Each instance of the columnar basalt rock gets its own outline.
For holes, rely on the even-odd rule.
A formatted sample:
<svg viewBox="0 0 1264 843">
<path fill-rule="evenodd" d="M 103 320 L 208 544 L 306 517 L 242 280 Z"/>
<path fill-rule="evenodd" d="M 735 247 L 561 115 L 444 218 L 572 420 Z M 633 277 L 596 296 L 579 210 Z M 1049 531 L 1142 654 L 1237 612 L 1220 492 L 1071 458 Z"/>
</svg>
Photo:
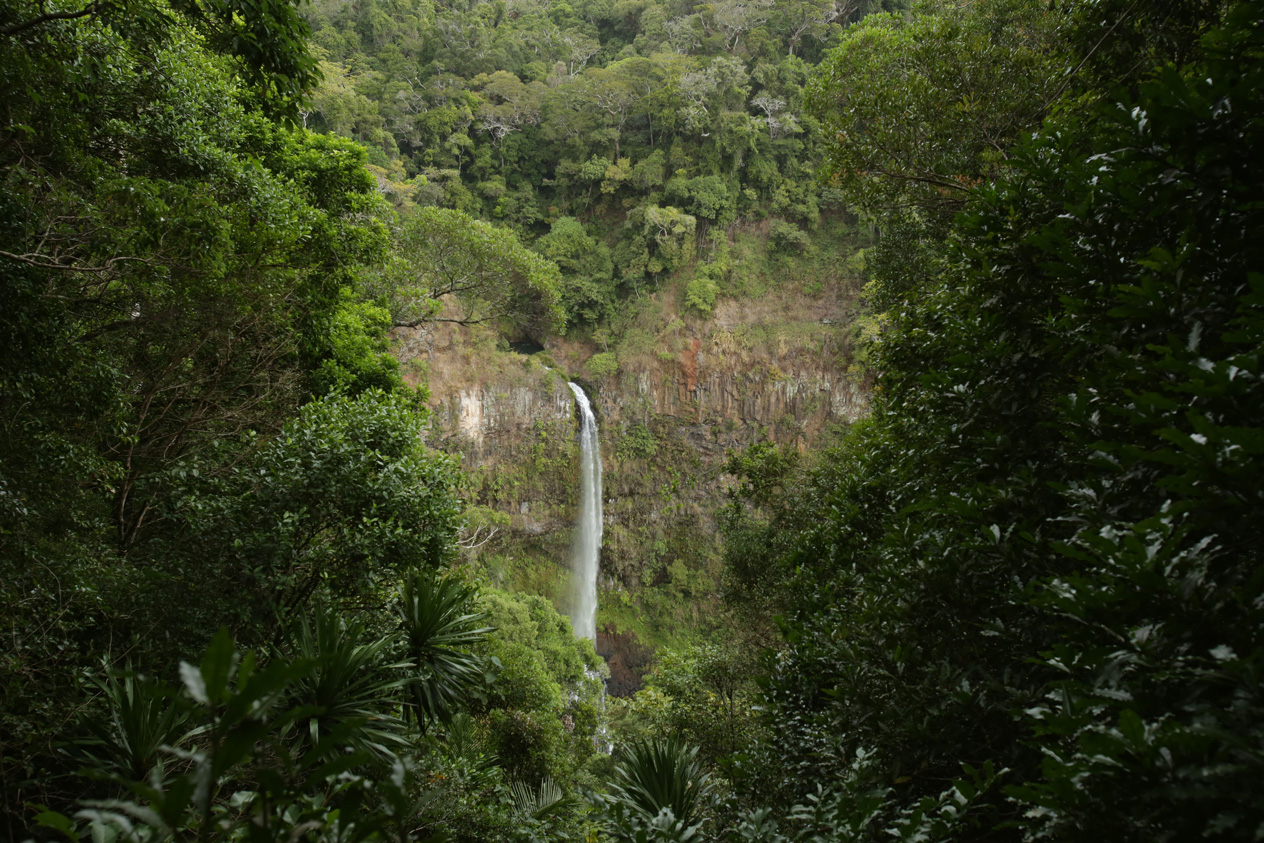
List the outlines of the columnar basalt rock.
<svg viewBox="0 0 1264 843">
<path fill-rule="evenodd" d="M 696 434 L 703 433 L 697 444 L 707 450 L 740 446 L 761 432 L 777 441 L 811 443 L 828 423 L 853 422 L 868 413 L 869 397 L 867 385 L 826 369 L 799 368 L 775 373 L 702 368 L 692 379 L 677 366 L 621 372 L 618 377 L 600 385 L 591 398 L 610 429 L 658 416 Z M 563 379 L 541 377 L 535 384 L 510 386 L 496 383 L 466 386 L 447 394 L 436 394 L 432 402 L 435 414 L 433 424 L 438 439 L 465 453 L 467 465 L 493 460 L 500 454 L 509 454 L 538 421 L 565 421 L 573 415 L 572 399 Z M 727 430 L 728 435 L 701 431 L 698 425 Z M 791 420 L 799 432 L 784 429 Z"/>
</svg>

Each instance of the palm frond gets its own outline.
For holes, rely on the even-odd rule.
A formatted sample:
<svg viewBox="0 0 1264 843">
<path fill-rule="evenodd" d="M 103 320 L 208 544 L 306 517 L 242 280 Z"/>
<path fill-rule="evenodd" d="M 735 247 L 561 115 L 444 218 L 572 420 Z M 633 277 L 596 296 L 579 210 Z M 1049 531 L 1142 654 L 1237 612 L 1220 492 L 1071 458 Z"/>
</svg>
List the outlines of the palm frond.
<svg viewBox="0 0 1264 843">
<path fill-rule="evenodd" d="M 80 742 L 80 748 L 100 772 L 140 782 L 150 780 L 155 772 L 160 779 L 164 776 L 162 747 L 179 745 L 189 734 L 188 724 L 189 712 L 181 706 L 174 691 L 165 685 L 135 673 L 129 663 L 123 671 L 107 671 L 105 678 L 93 678 L 93 682 L 102 693 L 110 708 L 109 719 L 104 722 L 93 720 L 89 725 L 94 738 Z"/>
<path fill-rule="evenodd" d="M 514 808 L 519 814 L 539 819 L 558 813 L 575 803 L 573 797 L 568 797 L 552 778 L 547 776 L 542 780 L 538 791 L 522 781 L 514 781 L 510 787 L 510 793 L 514 803 Z"/>
<path fill-rule="evenodd" d="M 701 814 L 702 804 L 710 792 L 709 775 L 698 761 L 696 747 L 688 747 L 675 738 L 634 742 L 625 749 L 615 768 L 616 781 L 610 785 L 613 795 L 647 817 L 656 817 L 666 809 L 681 823 L 689 825 Z"/>
<path fill-rule="evenodd" d="M 471 611 L 476 595 L 472 587 L 461 581 L 424 572 L 416 572 L 406 579 L 400 589 L 397 611 L 408 652 L 416 667 L 416 675 L 410 683 L 412 702 L 419 721 L 447 720 L 468 695 L 484 685 L 486 673 L 483 661 L 468 650 L 484 640 L 493 628 L 481 625 L 487 617 L 484 613 Z"/>
<path fill-rule="evenodd" d="M 316 746 L 331 738 L 337 743 L 384 756 L 407 744 L 403 722 L 390 712 L 399 699 L 399 690 L 409 682 L 404 663 L 388 663 L 387 653 L 396 642 L 389 636 L 362 643 L 364 632 L 362 624 L 345 622 L 332 607 L 317 608 L 312 623 L 304 618 L 293 628 L 289 647 L 293 656 L 311 662 L 312 668 L 291 684 L 290 704 L 310 712 L 301 722 L 299 740 Z"/>
</svg>

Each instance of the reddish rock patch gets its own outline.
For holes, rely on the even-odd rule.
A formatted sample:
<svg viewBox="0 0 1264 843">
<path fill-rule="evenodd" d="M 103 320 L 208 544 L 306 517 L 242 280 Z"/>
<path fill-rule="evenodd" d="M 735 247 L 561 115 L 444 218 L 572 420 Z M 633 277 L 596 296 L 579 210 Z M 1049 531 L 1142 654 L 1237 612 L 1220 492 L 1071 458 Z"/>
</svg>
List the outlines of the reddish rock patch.
<svg viewBox="0 0 1264 843">
<path fill-rule="evenodd" d="M 686 381 L 686 397 L 692 394 L 697 385 L 698 354 L 701 346 L 701 340 L 693 339 L 688 350 L 682 352 L 680 362 Z"/>
<path fill-rule="evenodd" d="M 595 646 L 597 653 L 607 661 L 611 674 L 606 691 L 613 696 L 628 697 L 635 693 L 641 686 L 643 677 L 649 669 L 652 658 L 652 650 L 638 642 L 634 633 L 630 631 L 620 633 L 611 624 L 607 624 L 597 631 Z"/>
</svg>

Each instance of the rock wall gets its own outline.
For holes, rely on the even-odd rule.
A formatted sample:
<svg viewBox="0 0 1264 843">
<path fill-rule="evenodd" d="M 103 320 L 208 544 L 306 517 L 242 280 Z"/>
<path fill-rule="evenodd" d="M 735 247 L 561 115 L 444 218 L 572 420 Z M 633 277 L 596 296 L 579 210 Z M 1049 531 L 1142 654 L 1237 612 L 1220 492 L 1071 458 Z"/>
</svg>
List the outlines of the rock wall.
<svg viewBox="0 0 1264 843">
<path fill-rule="evenodd" d="M 736 370 L 724 367 L 727 360 L 709 360 L 700 352 L 690 361 L 619 372 L 619 376 L 595 383 L 582 373 L 575 378 L 587 389 L 606 429 L 616 430 L 631 422 L 646 422 L 652 417 L 667 419 L 684 432 L 691 443 L 710 456 L 723 456 L 724 449 L 746 444 L 761 431 L 778 442 L 811 445 L 827 423 L 854 421 L 868 412 L 868 386 L 829 369 L 797 366 L 783 370 L 778 367 Z M 574 418 L 574 399 L 562 374 L 541 370 L 527 384 L 492 382 L 434 391 L 431 402 L 438 439 L 465 454 L 467 465 L 481 465 L 515 453 L 529 431 L 540 421 L 563 421 Z M 612 446 L 611 436 L 604 438 L 603 449 Z"/>
<path fill-rule="evenodd" d="M 642 420 L 647 416 L 669 417 L 689 433 L 690 441 L 709 456 L 723 456 L 724 449 L 747 444 L 763 432 L 780 443 L 811 445 L 829 422 L 852 422 L 868 411 L 868 391 L 863 383 L 853 383 L 833 371 L 800 367 L 784 371 L 779 368 L 730 369 L 723 360 L 708 361 L 700 352 L 695 365 L 679 364 L 664 372 L 665 367 L 626 373 L 615 386 L 602 388 L 598 393 L 603 409 L 613 421 Z"/>
<path fill-rule="evenodd" d="M 466 466 L 477 466 L 516 452 L 536 423 L 542 420 L 563 422 L 573 417 L 575 398 L 562 378 L 542 376 L 529 385 L 510 385 L 494 383 L 464 387 L 450 394 L 433 396 L 432 407 L 434 414 L 432 428 L 440 433 L 440 439 L 465 455 Z"/>
</svg>

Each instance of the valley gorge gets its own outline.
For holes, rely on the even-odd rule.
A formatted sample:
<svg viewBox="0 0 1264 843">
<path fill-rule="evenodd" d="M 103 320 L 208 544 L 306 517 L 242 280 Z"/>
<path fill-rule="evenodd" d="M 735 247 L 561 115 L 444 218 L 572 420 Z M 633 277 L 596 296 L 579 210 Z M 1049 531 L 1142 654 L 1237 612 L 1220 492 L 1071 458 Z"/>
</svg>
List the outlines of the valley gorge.
<svg viewBox="0 0 1264 843">
<path fill-rule="evenodd" d="M 504 843 L 1259 842 L 1264 830 L 1264 613 L 1264 167 L 1264 0 L 229 0 L 5 0 L 0 14 L 0 839 L 36 843 Z"/>
</svg>

